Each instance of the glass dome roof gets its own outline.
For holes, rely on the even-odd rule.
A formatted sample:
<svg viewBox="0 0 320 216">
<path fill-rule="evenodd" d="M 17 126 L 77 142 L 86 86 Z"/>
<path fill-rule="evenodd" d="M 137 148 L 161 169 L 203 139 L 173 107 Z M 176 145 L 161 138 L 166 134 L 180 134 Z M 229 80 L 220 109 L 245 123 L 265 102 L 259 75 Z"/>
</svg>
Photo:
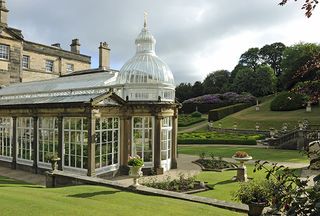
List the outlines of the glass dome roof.
<svg viewBox="0 0 320 216">
<path fill-rule="evenodd" d="M 145 20 L 144 27 L 138 36 L 135 41 L 136 47 L 136 52 L 135 56 L 125 63 L 118 74 L 117 81 L 118 84 L 146 84 L 144 83 L 153 84 L 163 84 L 175 86 L 174 81 L 173 75 L 170 69 L 167 64 L 158 57 L 155 52 L 155 47 L 156 41 L 155 39 L 148 29 Z"/>
</svg>

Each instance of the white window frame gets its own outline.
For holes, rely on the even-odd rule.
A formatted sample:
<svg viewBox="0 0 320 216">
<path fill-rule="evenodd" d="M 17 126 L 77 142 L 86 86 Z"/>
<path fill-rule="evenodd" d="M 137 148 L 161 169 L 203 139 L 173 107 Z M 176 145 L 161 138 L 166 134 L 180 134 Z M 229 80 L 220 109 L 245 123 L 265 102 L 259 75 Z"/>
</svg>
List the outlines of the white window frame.
<svg viewBox="0 0 320 216">
<path fill-rule="evenodd" d="M 45 152 L 53 153 L 57 152 L 56 146 L 57 148 L 58 146 L 58 118 L 56 117 L 39 117 L 37 122 L 38 128 L 38 134 L 37 132 L 38 137 L 37 141 L 38 141 L 37 145 L 38 151 L 38 166 L 41 168 L 50 168 L 50 164 L 47 160 L 46 162 L 46 157 Z M 46 119 L 52 122 L 50 124 L 57 127 L 43 127 L 43 125 L 39 123 L 44 120 Z M 49 150 L 51 149 L 47 143 L 49 149 L 46 150 L 48 151 L 44 151 L 45 143 L 46 142 L 48 143 L 53 142 L 52 151 Z M 41 139 L 40 138 L 42 133 L 45 134 L 50 134 L 43 136 L 43 137 L 47 136 L 45 140 Z M 40 145 L 42 145 L 42 158 L 40 158 Z"/>
<path fill-rule="evenodd" d="M 7 161 L 11 162 L 12 160 L 12 118 L 10 117 L 1 117 L 0 120 L 0 150 L 1 148 L 0 160 Z M 8 142 L 9 140 L 9 144 Z"/>
<path fill-rule="evenodd" d="M 5 44 L 0 44 L 0 59 L 3 60 L 9 60 L 10 58 L 10 46 Z"/>
<path fill-rule="evenodd" d="M 165 118 L 161 119 L 161 125 L 160 144 L 160 148 L 161 154 L 160 152 L 161 163 L 161 167 L 163 167 L 165 171 L 166 171 L 170 170 L 171 166 L 172 148 L 172 117 L 163 117 Z M 164 152 L 165 154 L 165 159 L 162 158 Z M 162 147 L 166 146 L 165 147 L 165 148 Z"/>
<path fill-rule="evenodd" d="M 87 121 L 87 119 L 82 117 L 65 117 L 63 121 L 63 155 L 62 162 L 64 170 L 68 171 L 68 170 L 72 171 L 75 170 L 81 172 L 83 172 L 87 170 L 87 168 L 84 168 L 84 162 L 83 147 L 87 145 L 87 152 L 88 150 L 88 130 L 84 130 L 83 128 L 84 124 L 84 121 Z M 71 165 L 71 139 L 72 133 L 80 133 L 80 137 L 79 144 L 74 143 L 75 147 L 75 151 L 74 158 L 75 156 L 74 166 Z M 81 162 L 80 167 L 77 167 L 77 160 L 76 160 L 78 155 L 76 154 L 77 150 L 77 145 L 80 145 L 81 151 L 80 149 L 81 154 L 79 155 L 81 159 Z M 72 126 L 72 121 L 76 121 L 74 120 L 81 120 L 81 128 L 79 129 L 73 129 Z M 68 132 L 68 136 L 69 138 L 67 144 L 65 141 L 65 132 Z M 68 160 L 69 164 L 65 164 L 65 159 L 66 155 L 68 155 Z M 65 124 L 67 120 L 68 122 L 68 128 L 65 128 Z M 68 145 L 69 152 L 67 153 L 65 146 Z M 89 157 L 88 151 L 87 153 L 86 160 L 88 160 L 88 155 Z M 85 134 L 87 138 L 87 140 L 85 140 L 85 139 Z"/>
<path fill-rule="evenodd" d="M 30 56 L 26 55 L 23 55 L 22 61 L 22 65 L 23 69 L 29 69 L 30 67 Z"/>
<path fill-rule="evenodd" d="M 152 157 L 151 161 L 147 162 L 144 161 L 144 167 L 147 168 L 154 167 L 154 140 L 155 126 L 154 128 L 155 121 L 153 116 L 133 116 L 132 119 L 132 138 L 131 136 L 132 144 L 131 150 L 132 152 L 132 156 L 136 156 L 137 155 L 135 147 L 136 147 L 134 141 L 134 130 L 141 130 L 142 132 L 142 158 L 144 158 L 144 154 L 145 136 L 145 130 L 147 129 L 152 130 L 151 137 L 152 145 Z M 136 118 L 142 118 L 142 127 L 135 127 L 134 124 L 134 119 Z M 145 128 L 145 124 L 144 123 L 146 118 L 150 118 L 151 120 L 151 124 L 152 128 Z"/>
<path fill-rule="evenodd" d="M 48 72 L 53 72 L 54 70 L 54 61 L 52 60 L 47 60 L 49 59 L 45 60 L 45 71 Z"/>
<path fill-rule="evenodd" d="M 74 64 L 68 63 L 67 62 L 66 68 L 66 72 L 69 73 L 74 72 Z"/>
<path fill-rule="evenodd" d="M 18 117 L 16 121 L 17 121 L 17 127 L 16 131 L 17 135 L 17 163 L 26 164 L 24 165 L 29 165 L 29 166 L 33 164 L 33 159 L 32 154 L 34 153 L 34 149 L 32 147 L 34 136 L 34 130 L 33 125 L 34 127 L 34 121 L 32 117 Z M 23 151 L 27 151 L 25 150 L 29 150 L 29 153 L 26 158 L 20 157 L 23 155 Z M 30 125 L 26 127 L 22 127 L 27 124 L 26 123 L 29 119 Z M 26 141 L 27 146 L 23 146 L 24 141 Z M 30 135 L 27 138 L 26 135 Z M 19 158 L 19 154 L 21 155 Z"/>
<path fill-rule="evenodd" d="M 96 166 L 96 173 L 99 174 L 116 170 L 119 168 L 120 158 L 120 121 L 119 117 L 104 117 L 96 119 L 96 131 L 95 129 L 96 136 L 96 147 L 98 147 L 100 151 L 100 154 L 101 155 L 97 155 L 97 150 L 96 153 L 95 158 L 99 156 L 99 167 Z M 106 164 L 107 165 L 103 166 L 102 156 L 103 158 L 102 149 L 102 145 L 105 144 L 107 149 L 106 150 Z M 112 145 L 111 149 L 111 153 L 108 152 L 108 146 L 110 143 L 108 145 L 108 132 L 111 132 L 111 145 Z M 112 156 L 112 161 L 110 165 L 107 164 L 108 160 L 108 156 L 111 154 Z M 111 120 L 112 124 L 111 129 L 109 126 L 107 121 Z M 106 140 L 107 141 L 103 142 L 103 136 L 104 132 L 106 135 Z M 107 127 L 103 129 L 103 123 L 106 123 Z M 115 145 L 117 141 L 117 152 L 115 152 Z M 118 135 L 116 140 L 115 138 L 115 131 Z M 115 153 L 117 158 L 117 162 L 115 162 Z M 117 121 L 117 128 L 115 125 Z M 99 139 L 98 141 L 97 139 L 98 137 Z M 99 136 L 96 135 L 99 134 Z"/>
</svg>

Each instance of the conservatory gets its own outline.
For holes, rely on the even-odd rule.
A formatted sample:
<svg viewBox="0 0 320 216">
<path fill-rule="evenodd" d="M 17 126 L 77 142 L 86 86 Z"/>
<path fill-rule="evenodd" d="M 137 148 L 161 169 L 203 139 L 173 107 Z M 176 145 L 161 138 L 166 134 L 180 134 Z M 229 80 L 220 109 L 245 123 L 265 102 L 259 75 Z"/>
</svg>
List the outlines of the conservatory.
<svg viewBox="0 0 320 216">
<path fill-rule="evenodd" d="M 176 158 L 177 152 L 177 112 L 179 104 L 175 102 L 175 87 L 172 73 L 167 65 L 155 53 L 155 40 L 149 31 L 146 23 L 135 42 L 137 49 L 135 56 L 131 59 L 118 71 L 106 69 L 81 71 L 50 80 L 16 84 L 0 90 L 0 164 L 10 166 L 14 169 L 24 169 L 39 172 L 49 169 L 48 156 L 55 153 L 62 159 L 58 164 L 58 170 L 81 173 L 91 176 L 117 172 L 127 173 L 128 156 L 141 156 L 145 164 L 144 169 L 147 171 L 152 169 L 160 174 L 177 166 Z"/>
</svg>

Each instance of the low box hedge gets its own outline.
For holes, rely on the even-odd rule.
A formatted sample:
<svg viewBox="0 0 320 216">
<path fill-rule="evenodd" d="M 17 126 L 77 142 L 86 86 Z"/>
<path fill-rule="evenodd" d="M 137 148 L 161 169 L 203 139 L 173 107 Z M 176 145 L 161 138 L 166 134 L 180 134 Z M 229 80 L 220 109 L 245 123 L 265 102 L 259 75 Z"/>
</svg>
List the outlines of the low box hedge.
<svg viewBox="0 0 320 216">
<path fill-rule="evenodd" d="M 178 139 L 178 144 L 226 144 L 243 145 L 257 145 L 256 140 L 250 140 L 252 139 L 244 140 L 224 140 L 206 139 Z"/>
<path fill-rule="evenodd" d="M 251 134 L 247 135 L 243 134 L 219 133 L 215 132 L 193 132 L 191 133 L 179 133 L 178 136 L 178 144 L 229 144 L 250 145 L 256 145 L 256 140 L 263 139 L 264 137 L 263 135 L 257 134 Z"/>
<path fill-rule="evenodd" d="M 224 107 L 216 109 L 214 109 L 209 111 L 208 121 L 216 121 L 221 119 L 227 116 L 240 111 L 253 105 L 250 104 L 242 103 L 239 104 L 237 104 Z"/>
</svg>

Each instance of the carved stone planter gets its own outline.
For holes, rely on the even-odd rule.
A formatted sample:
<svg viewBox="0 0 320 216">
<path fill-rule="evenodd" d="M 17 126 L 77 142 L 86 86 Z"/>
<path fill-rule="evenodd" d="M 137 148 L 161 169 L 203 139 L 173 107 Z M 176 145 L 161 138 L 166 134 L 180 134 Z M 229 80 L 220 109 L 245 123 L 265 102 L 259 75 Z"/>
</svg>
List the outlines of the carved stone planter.
<svg viewBox="0 0 320 216">
<path fill-rule="evenodd" d="M 129 176 L 133 178 L 133 184 L 132 186 L 136 187 L 140 185 L 138 182 L 139 178 L 143 176 L 142 167 L 144 166 L 139 167 L 135 166 L 129 166 L 130 170 L 129 171 Z"/>
<path fill-rule="evenodd" d="M 59 158 L 54 158 L 50 160 L 51 166 L 51 172 L 55 171 L 56 170 L 57 170 L 58 165 L 58 161 L 62 160 Z"/>
</svg>

